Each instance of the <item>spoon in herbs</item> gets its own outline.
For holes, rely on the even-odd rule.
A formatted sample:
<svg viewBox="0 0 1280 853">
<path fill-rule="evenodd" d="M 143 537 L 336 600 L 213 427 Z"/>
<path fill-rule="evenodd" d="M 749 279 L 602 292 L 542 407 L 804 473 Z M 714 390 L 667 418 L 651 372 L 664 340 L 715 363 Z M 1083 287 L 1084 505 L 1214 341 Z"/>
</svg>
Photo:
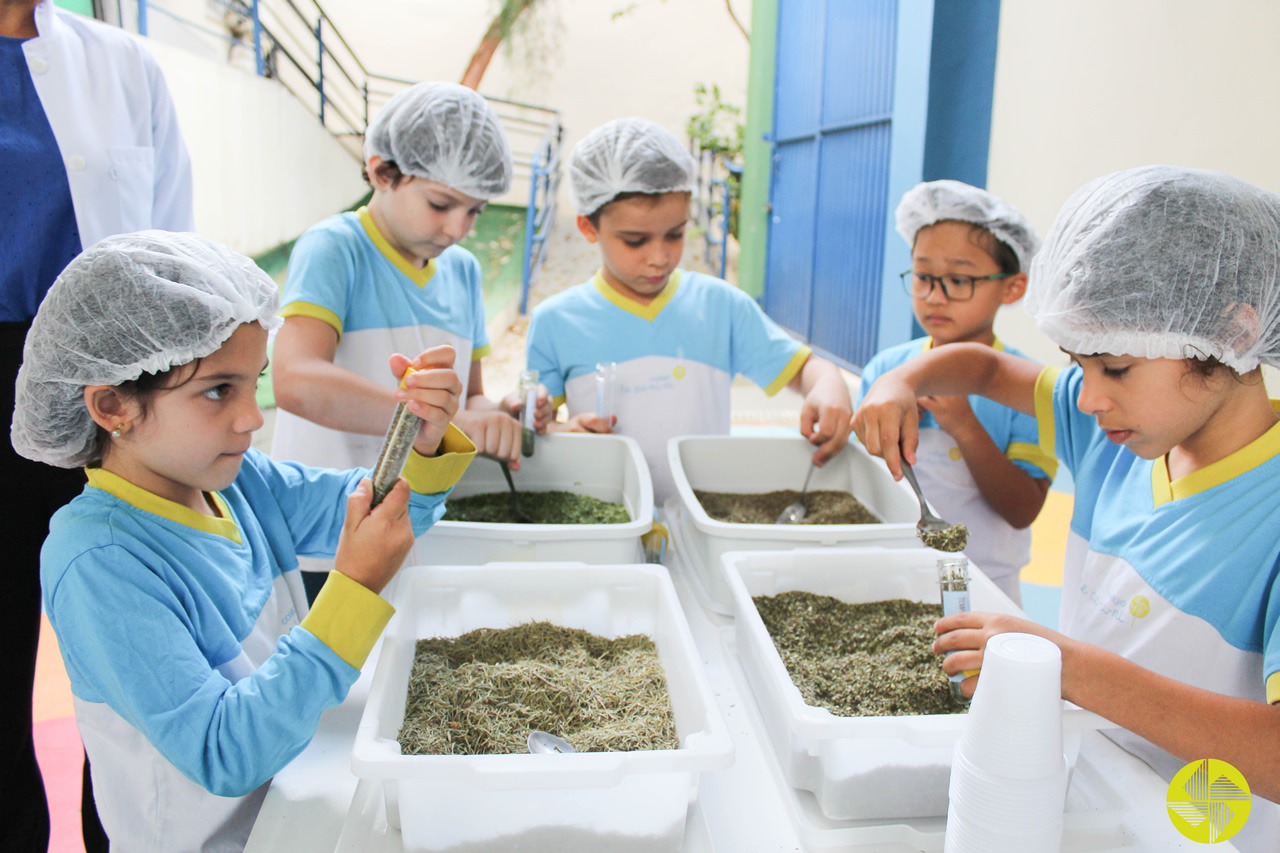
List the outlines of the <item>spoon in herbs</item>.
<svg viewBox="0 0 1280 853">
<path fill-rule="evenodd" d="M 531 730 L 527 738 L 528 749 L 531 754 L 558 753 L 576 753 L 576 748 L 563 739 L 544 731 L 538 730 Z"/>
<path fill-rule="evenodd" d="M 805 500 L 810 479 L 816 467 L 812 462 L 806 476 L 799 499 L 786 507 L 778 516 L 775 523 L 781 525 L 799 523 L 807 516 L 807 507 Z"/>
<path fill-rule="evenodd" d="M 508 463 L 503 459 L 499 464 L 510 490 L 511 500 L 511 510 L 518 523 L 526 524 L 533 523 L 532 519 L 520 509 L 518 501 L 518 495 L 510 472 Z"/>
<path fill-rule="evenodd" d="M 929 509 L 910 463 L 903 457 L 900 464 L 904 475 L 915 494 L 921 507 L 921 518 L 917 525 L 917 535 L 925 545 L 936 550 L 953 552 L 962 550 L 967 542 L 968 529 L 962 524 L 951 524 L 937 516 Z"/>
</svg>

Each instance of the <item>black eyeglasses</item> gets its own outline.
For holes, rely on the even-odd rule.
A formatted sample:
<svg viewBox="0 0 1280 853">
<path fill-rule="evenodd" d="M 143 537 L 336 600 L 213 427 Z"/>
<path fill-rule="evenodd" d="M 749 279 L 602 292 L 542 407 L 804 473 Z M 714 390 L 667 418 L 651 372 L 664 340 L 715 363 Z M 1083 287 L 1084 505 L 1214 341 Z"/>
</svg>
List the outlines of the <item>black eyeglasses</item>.
<svg viewBox="0 0 1280 853">
<path fill-rule="evenodd" d="M 935 285 L 942 288 L 944 296 L 953 301 L 965 301 L 973 298 L 976 282 L 1006 278 L 1013 274 L 1004 273 L 981 276 L 972 276 L 956 274 L 946 274 L 939 276 L 908 270 L 900 274 L 905 291 L 914 298 L 927 298 L 933 291 Z"/>
</svg>

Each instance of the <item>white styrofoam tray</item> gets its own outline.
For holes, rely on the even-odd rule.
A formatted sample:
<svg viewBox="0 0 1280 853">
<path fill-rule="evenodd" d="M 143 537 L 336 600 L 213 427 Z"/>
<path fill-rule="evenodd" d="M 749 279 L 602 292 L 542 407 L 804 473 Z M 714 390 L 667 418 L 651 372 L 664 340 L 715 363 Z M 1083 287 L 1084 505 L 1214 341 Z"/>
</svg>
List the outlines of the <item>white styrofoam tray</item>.
<svg viewBox="0 0 1280 853">
<path fill-rule="evenodd" d="M 402 571 L 396 594 L 397 613 L 388 629 L 352 751 L 352 770 L 357 776 L 383 781 L 387 822 L 401 831 L 407 851 L 501 851 L 517 849 L 565 851 L 606 849 L 639 853 L 670 853 L 680 848 L 687 811 L 696 794 L 699 773 L 730 766 L 734 751 L 666 569 L 656 565 L 539 564 L 494 564 L 472 567 L 414 567 Z M 480 627 L 501 628 L 541 619 L 607 636 L 643 633 L 652 636 L 665 671 L 680 749 L 563 755 L 403 756 L 396 738 L 402 721 L 416 639 L 434 636 L 457 636 Z"/>
<path fill-rule="evenodd" d="M 436 565 L 472 565 L 500 561 L 577 561 L 595 564 L 640 562 L 640 536 L 650 531 L 653 520 L 653 492 L 649 469 L 635 440 L 624 436 L 557 434 L 538 436 L 534 456 L 521 458 L 520 470 L 510 472 L 518 491 L 564 490 L 624 505 L 632 520 L 619 524 L 560 525 L 542 524 L 496 524 L 441 520 L 419 539 L 409 562 Z M 507 491 L 507 484 L 496 461 L 476 458 L 450 495 L 456 497 Z"/>
<path fill-rule="evenodd" d="M 841 820 L 930 817 L 946 814 L 951 757 L 965 720 L 963 714 L 886 717 L 840 717 L 806 703 L 790 677 L 754 605 L 751 597 L 801 590 L 856 603 L 899 598 L 934 603 L 939 601 L 936 565 L 939 553 L 930 549 L 865 548 L 801 549 L 785 552 L 728 552 L 722 561 L 733 596 L 737 650 L 784 777 L 793 786 L 813 793 L 825 817 Z M 1014 603 L 975 567 L 970 585 L 972 610 L 1023 615 Z M 1078 753 L 1081 731 L 1112 726 L 1101 717 L 1066 703 L 1063 714 L 1064 746 L 1070 764 Z"/>
<path fill-rule="evenodd" d="M 882 460 L 870 456 L 859 442 L 852 441 L 834 458 L 813 474 L 809 490 L 837 490 L 850 492 L 885 523 L 861 525 L 792 525 L 727 523 L 710 518 L 694 495 L 694 490 L 733 493 L 763 493 L 784 489 L 800 490 L 815 448 L 801 437 L 680 436 L 668 442 L 669 461 L 678 495 L 664 503 L 664 513 L 676 548 L 682 551 L 684 564 L 694 572 L 694 586 L 706 607 L 728 616 L 733 612 L 732 597 L 720 563 L 723 553 L 736 550 L 778 550 L 802 547 L 844 547 L 858 545 L 919 547 L 915 529 L 921 515 L 918 502 L 906 482 L 895 482 Z"/>
</svg>

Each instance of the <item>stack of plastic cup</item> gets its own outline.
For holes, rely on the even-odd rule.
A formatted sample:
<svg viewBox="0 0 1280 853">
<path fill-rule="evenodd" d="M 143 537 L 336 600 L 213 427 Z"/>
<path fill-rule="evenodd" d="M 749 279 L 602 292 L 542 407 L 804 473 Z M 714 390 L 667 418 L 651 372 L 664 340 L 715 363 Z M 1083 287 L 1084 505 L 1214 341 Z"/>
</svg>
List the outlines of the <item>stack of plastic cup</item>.
<svg viewBox="0 0 1280 853">
<path fill-rule="evenodd" d="M 975 695 L 953 758 L 944 853 L 1056 853 L 1060 850 L 1068 772 L 1063 750 L 1060 649 L 1049 640 L 1029 634 L 1005 633 L 988 639 Z"/>
</svg>

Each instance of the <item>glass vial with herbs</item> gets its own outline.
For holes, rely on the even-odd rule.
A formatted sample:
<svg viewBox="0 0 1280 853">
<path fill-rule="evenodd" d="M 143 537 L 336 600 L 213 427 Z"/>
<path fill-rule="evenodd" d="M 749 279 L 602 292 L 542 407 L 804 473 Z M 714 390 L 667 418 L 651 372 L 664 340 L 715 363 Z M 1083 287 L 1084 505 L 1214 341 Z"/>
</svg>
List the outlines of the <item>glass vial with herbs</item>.
<svg viewBox="0 0 1280 853">
<path fill-rule="evenodd" d="M 371 506 L 376 507 L 390 492 L 399 478 L 415 443 L 422 421 L 408 409 L 406 403 L 400 401 L 396 406 L 371 476 L 373 492 Z M 407 368 L 404 377 L 414 372 L 414 368 Z M 402 377 L 401 388 L 405 384 Z"/>
<path fill-rule="evenodd" d="M 536 431 L 535 425 L 536 419 L 539 373 L 535 370 L 525 370 L 520 373 L 518 383 L 518 393 L 521 403 L 521 451 L 523 456 L 528 457 L 534 455 Z"/>
<path fill-rule="evenodd" d="M 937 568 L 944 616 L 971 611 L 969 585 L 969 560 L 962 556 L 942 558 L 937 561 Z M 966 678 L 966 673 L 963 672 L 948 676 L 952 699 L 958 704 L 967 705 L 971 700 L 963 696 L 960 689 L 961 682 Z M 955 652 L 947 652 L 948 656 Z"/>
<path fill-rule="evenodd" d="M 615 396 L 617 377 L 617 366 L 615 362 L 602 362 L 597 364 L 595 376 L 596 386 L 596 416 L 609 423 L 615 414 Z"/>
</svg>

